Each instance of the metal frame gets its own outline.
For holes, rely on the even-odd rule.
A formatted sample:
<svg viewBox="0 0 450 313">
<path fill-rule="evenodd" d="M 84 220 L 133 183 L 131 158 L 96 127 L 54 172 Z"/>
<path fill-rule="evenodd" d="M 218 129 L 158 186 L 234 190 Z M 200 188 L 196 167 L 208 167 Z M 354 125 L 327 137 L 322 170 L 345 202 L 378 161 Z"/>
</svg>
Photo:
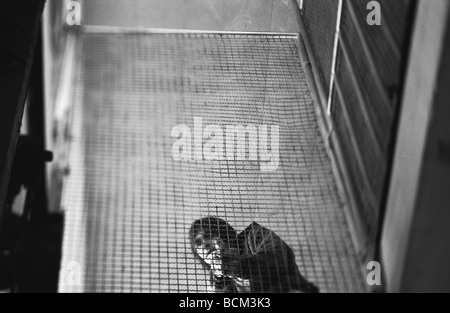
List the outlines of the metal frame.
<svg viewBox="0 0 450 313">
<path fill-rule="evenodd" d="M 176 29 L 156 28 L 125 27 L 107 26 L 96 26 L 90 25 L 88 26 L 81 26 L 80 28 L 83 33 L 91 34 L 95 33 L 102 34 L 136 34 L 140 33 L 145 34 L 200 34 L 211 34 L 215 35 L 219 34 L 224 35 L 230 34 L 231 35 L 254 35 L 261 36 L 259 35 L 275 36 L 284 38 L 291 37 L 297 37 L 298 39 L 299 33 L 273 32 L 254 32 L 232 31 L 219 31 L 197 30 Z"/>
<path fill-rule="evenodd" d="M 308 56 L 308 66 L 311 70 L 306 72 L 313 77 L 308 80 L 313 83 L 312 91 L 317 93 L 316 98 L 319 104 L 319 117 L 324 125 L 324 134 L 331 151 L 331 157 L 336 163 L 336 172 L 342 184 L 342 193 L 347 201 L 347 213 L 352 227 L 355 244 L 359 249 L 363 258 L 377 256 L 379 238 L 378 234 L 375 243 L 371 241 L 363 223 L 361 213 L 356 203 L 356 196 L 351 183 L 351 178 L 344 159 L 342 143 L 335 131 L 334 121 L 331 116 L 333 101 L 333 97 L 342 95 L 339 79 L 334 67 L 332 71 L 329 92 L 327 93 L 320 79 L 318 63 L 314 56 L 314 52 L 310 43 L 306 29 L 299 10 L 298 17 L 301 33 L 300 41 L 304 42 L 305 50 Z M 333 67 L 337 66 L 338 58 L 344 58 L 349 61 L 351 48 L 345 39 L 341 29 L 344 7 L 347 11 L 349 21 L 356 30 L 356 35 L 361 43 L 364 55 L 368 63 L 370 72 L 373 77 L 375 88 L 382 98 L 382 104 L 394 118 L 396 113 L 393 108 L 387 92 L 383 85 L 379 70 L 376 66 L 374 57 L 362 30 L 360 20 L 357 16 L 354 3 L 350 0 L 341 0 L 342 10 L 338 10 L 338 16 L 336 28 L 336 36 L 333 60 Z M 375 122 L 368 112 L 364 96 L 361 84 L 355 77 L 355 67 L 351 62 L 347 62 L 349 70 L 352 74 L 353 78 L 351 83 L 355 86 L 356 95 L 358 99 L 364 120 L 367 125 L 368 133 L 372 140 L 375 153 L 378 159 L 386 160 L 386 167 L 389 172 L 391 149 L 386 153 L 381 141 L 375 131 Z M 350 142 L 356 154 L 356 162 L 369 193 L 370 205 L 380 207 L 384 205 L 384 190 L 380 200 L 376 198 L 363 162 L 361 147 L 356 140 L 356 134 L 352 126 L 348 123 L 350 127 L 351 138 Z M 395 52 L 395 56 L 401 61 L 401 56 L 407 56 L 407 51 L 401 50 L 395 42 L 391 29 L 383 26 L 383 31 L 389 46 Z M 348 105 L 342 100 L 344 118 L 348 121 Z M 384 209 L 380 208 L 379 229 L 383 224 Z M 396 132 L 395 124 L 392 133 Z M 400 80 L 401 84 L 403 80 L 403 74 Z M 405 71 L 402 65 L 401 72 Z"/>
</svg>

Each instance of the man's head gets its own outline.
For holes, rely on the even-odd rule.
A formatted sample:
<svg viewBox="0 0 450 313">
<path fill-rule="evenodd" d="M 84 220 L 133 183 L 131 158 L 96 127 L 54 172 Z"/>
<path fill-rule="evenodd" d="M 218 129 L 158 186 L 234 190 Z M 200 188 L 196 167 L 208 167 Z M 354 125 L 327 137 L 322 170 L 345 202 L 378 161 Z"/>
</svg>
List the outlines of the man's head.
<svg viewBox="0 0 450 313">
<path fill-rule="evenodd" d="M 237 234 L 232 226 L 222 219 L 214 217 L 208 217 L 197 220 L 193 223 L 190 230 L 190 239 L 194 253 L 200 257 L 204 263 L 209 266 L 215 279 L 222 279 L 227 275 L 230 269 L 230 264 L 229 260 L 231 255 L 237 255 Z"/>
</svg>

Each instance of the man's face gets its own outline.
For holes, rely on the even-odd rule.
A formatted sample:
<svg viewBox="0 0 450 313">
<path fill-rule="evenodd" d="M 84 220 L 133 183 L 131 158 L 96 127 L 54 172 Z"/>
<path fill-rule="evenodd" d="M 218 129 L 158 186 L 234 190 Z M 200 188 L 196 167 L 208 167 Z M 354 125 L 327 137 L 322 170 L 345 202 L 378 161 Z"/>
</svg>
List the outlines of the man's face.
<svg viewBox="0 0 450 313">
<path fill-rule="evenodd" d="M 196 245 L 196 251 L 201 258 L 210 266 L 213 274 L 217 278 L 222 278 L 224 275 L 223 271 L 222 256 L 221 246 L 218 240 L 213 239 L 207 242 L 202 241 L 202 242 Z"/>
</svg>

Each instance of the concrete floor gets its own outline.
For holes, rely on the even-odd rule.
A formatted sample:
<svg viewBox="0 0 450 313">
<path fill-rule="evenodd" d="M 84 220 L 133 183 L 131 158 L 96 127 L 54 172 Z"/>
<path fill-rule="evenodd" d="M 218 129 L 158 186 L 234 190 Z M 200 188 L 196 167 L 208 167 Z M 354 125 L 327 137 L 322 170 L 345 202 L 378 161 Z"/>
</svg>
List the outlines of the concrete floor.
<svg viewBox="0 0 450 313">
<path fill-rule="evenodd" d="M 191 0 L 107 0 L 86 0 L 82 2 L 83 14 L 83 25 L 90 25 L 155 28 L 187 29 L 229 31 L 264 31 L 287 32 L 299 32 L 296 16 L 295 1 L 289 0 Z"/>
</svg>

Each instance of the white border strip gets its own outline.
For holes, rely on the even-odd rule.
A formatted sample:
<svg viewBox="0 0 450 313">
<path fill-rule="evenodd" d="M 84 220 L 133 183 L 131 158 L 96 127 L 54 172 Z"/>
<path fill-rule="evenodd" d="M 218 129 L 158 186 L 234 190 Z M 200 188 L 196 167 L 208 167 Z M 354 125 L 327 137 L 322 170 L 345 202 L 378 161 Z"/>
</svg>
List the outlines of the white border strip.
<svg viewBox="0 0 450 313">
<path fill-rule="evenodd" d="M 298 33 L 284 32 L 253 32 L 231 31 L 221 31 L 199 30 L 174 29 L 162 28 L 152 28 L 130 27 L 102 26 L 93 26 L 82 26 L 81 29 L 83 32 L 88 34 L 95 33 L 103 34 L 104 33 L 115 34 L 113 33 L 122 34 L 131 33 L 154 34 L 198 34 L 229 35 L 255 35 L 278 36 L 293 37 L 298 38 L 299 34 Z"/>
</svg>

